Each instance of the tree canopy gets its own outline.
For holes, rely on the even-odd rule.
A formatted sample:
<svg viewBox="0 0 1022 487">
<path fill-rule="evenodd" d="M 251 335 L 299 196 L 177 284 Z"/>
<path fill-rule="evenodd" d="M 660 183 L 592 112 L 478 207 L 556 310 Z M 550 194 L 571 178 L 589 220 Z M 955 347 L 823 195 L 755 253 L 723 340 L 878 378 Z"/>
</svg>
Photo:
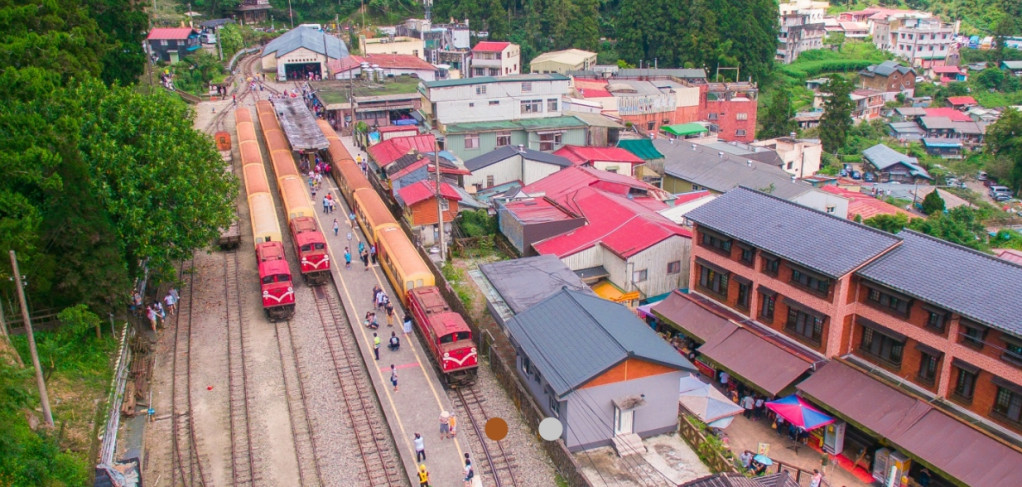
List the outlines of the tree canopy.
<svg viewBox="0 0 1022 487">
<path fill-rule="evenodd" d="M 819 128 L 821 141 L 825 151 L 833 153 L 844 146 L 848 132 L 852 125 L 851 114 L 854 107 L 854 103 L 849 96 L 853 88 L 853 84 L 842 76 L 832 75 L 827 83 L 820 90 L 829 95 L 824 104 L 824 113 L 821 119 Z"/>
<path fill-rule="evenodd" d="M 988 127 L 985 140 L 986 146 L 986 151 L 998 160 L 1002 161 L 1011 168 L 1008 181 L 1001 181 L 1011 188 L 1013 192 L 1017 192 L 1022 186 L 1022 112 L 1008 107 L 1002 114 L 999 120 Z"/>
</svg>

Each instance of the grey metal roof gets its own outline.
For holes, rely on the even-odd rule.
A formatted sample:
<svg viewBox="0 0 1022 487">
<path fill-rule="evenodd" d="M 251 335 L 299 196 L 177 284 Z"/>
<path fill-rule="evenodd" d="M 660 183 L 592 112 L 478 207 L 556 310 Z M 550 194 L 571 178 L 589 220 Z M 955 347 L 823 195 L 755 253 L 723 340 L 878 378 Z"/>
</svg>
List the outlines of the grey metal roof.
<svg viewBox="0 0 1022 487">
<path fill-rule="evenodd" d="M 981 126 L 976 122 L 952 122 L 952 126 L 955 132 L 963 134 L 978 135 L 982 135 L 985 131 L 985 127 Z"/>
<path fill-rule="evenodd" d="M 925 116 L 926 112 L 924 108 L 920 107 L 901 107 L 894 109 L 898 114 L 905 117 L 916 116 Z"/>
<path fill-rule="evenodd" d="M 902 245 L 857 272 L 860 276 L 1001 330 L 1022 337 L 1022 267 L 1007 261 L 910 230 L 905 230 L 897 235 L 903 240 Z"/>
<path fill-rule="evenodd" d="M 278 98 L 271 101 L 277 113 L 277 117 L 290 144 L 295 151 L 322 150 L 330 146 L 324 134 L 317 124 L 315 116 L 301 98 Z"/>
<path fill-rule="evenodd" d="M 620 69 L 616 74 L 617 77 L 636 77 L 659 76 L 672 76 L 680 78 L 691 78 L 706 79 L 706 72 L 702 69 L 694 69 L 678 68 L 676 69 Z"/>
<path fill-rule="evenodd" d="M 679 487 L 797 487 L 800 485 L 787 473 L 783 471 L 758 477 L 750 478 L 738 473 L 715 474 L 690 481 L 680 485 Z"/>
<path fill-rule="evenodd" d="M 740 187 L 726 193 L 686 214 L 686 218 L 727 236 L 747 242 L 756 247 L 834 278 L 843 276 L 898 243 L 899 238 L 893 235 L 744 187 Z"/>
<path fill-rule="evenodd" d="M 525 159 L 538 162 L 556 165 L 562 167 L 569 167 L 573 164 L 566 158 L 552 154 L 534 150 L 528 148 L 515 146 L 504 146 L 466 161 L 464 166 L 470 171 L 475 171 L 507 159 L 516 155 L 520 155 Z"/>
<path fill-rule="evenodd" d="M 554 255 L 534 256 L 479 265 L 480 269 L 500 296 L 516 314 L 523 312 L 564 288 L 585 293 L 593 293 L 582 280 Z"/>
<path fill-rule="evenodd" d="M 507 326 L 511 336 L 549 384 L 556 394 L 561 397 L 626 359 L 634 357 L 681 370 L 695 371 L 694 366 L 662 339 L 627 307 L 592 295 L 568 290 L 561 291 L 509 320 Z"/>
<path fill-rule="evenodd" d="M 884 171 L 896 165 L 901 164 L 909 168 L 911 174 L 931 178 L 928 172 L 918 163 L 918 159 L 896 151 L 883 144 L 878 144 L 863 151 L 863 156 L 875 167 L 880 171 Z"/>
<path fill-rule="evenodd" d="M 760 146 L 754 146 L 736 141 L 732 142 L 718 141 L 699 144 L 716 150 L 776 166 L 783 166 L 784 162 L 780 157 L 775 150 Z"/>
<path fill-rule="evenodd" d="M 949 129 L 954 128 L 953 123 L 949 117 L 941 116 L 923 116 L 919 118 L 919 122 L 924 128 L 931 129 Z"/>
<path fill-rule="evenodd" d="M 349 52 L 343 41 L 336 37 L 311 27 L 298 27 L 287 32 L 267 44 L 263 51 L 262 56 L 274 53 L 279 57 L 303 47 L 319 54 L 323 54 L 332 59 L 340 59 L 348 56 Z"/>
<path fill-rule="evenodd" d="M 910 67 L 901 65 L 894 61 L 889 60 L 877 65 L 871 65 L 866 70 L 859 72 L 862 74 L 867 76 L 878 75 L 886 77 L 892 74 L 896 71 L 900 72 L 904 74 L 915 71 Z"/>
<path fill-rule="evenodd" d="M 1022 69 L 1022 60 L 1014 61 L 1004 60 L 1006 61 L 1002 61 L 1002 65 L 1008 69 L 1013 70 L 1018 70 Z"/>
<path fill-rule="evenodd" d="M 653 146 L 665 156 L 664 168 L 665 174 L 681 179 L 711 190 L 722 193 L 739 186 L 746 186 L 758 189 L 770 189 L 774 195 L 787 199 L 793 199 L 811 191 L 817 191 L 810 184 L 800 181 L 791 181 L 792 176 L 779 167 L 758 161 L 750 157 L 724 153 L 713 148 L 680 140 L 672 142 L 667 139 L 658 139 L 653 141 Z M 749 159 L 754 161 L 750 166 Z"/>
<path fill-rule="evenodd" d="M 893 130 L 900 133 L 913 133 L 922 134 L 926 132 L 915 122 L 908 121 L 906 122 L 892 122 L 887 125 Z"/>
<path fill-rule="evenodd" d="M 600 127 L 616 129 L 623 129 L 624 126 L 605 116 L 599 113 L 580 112 L 566 110 L 562 113 L 566 116 L 572 116 L 584 122 L 591 127 Z"/>
</svg>

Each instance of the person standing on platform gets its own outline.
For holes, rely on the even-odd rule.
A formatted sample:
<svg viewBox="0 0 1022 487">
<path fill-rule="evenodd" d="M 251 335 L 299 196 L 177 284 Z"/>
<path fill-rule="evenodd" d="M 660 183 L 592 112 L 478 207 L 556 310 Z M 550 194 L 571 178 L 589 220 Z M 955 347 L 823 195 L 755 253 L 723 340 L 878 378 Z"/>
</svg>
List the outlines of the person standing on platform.
<svg viewBox="0 0 1022 487">
<path fill-rule="evenodd" d="M 379 361 L 379 352 L 381 340 L 375 332 L 373 334 L 373 348 L 375 360 Z"/>
<path fill-rule="evenodd" d="M 740 403 L 744 410 L 742 415 L 747 419 L 751 419 L 752 417 L 755 401 L 751 394 L 747 394 L 741 399 L 741 403 Z"/>
<path fill-rule="evenodd" d="M 424 464 L 420 464 L 418 473 L 419 483 L 420 487 L 429 487 L 429 475 L 426 467 Z"/>
<path fill-rule="evenodd" d="M 336 217 L 333 221 L 333 230 L 335 237 L 338 236 L 339 230 L 339 223 Z"/>
<path fill-rule="evenodd" d="M 446 411 L 442 411 L 439 418 L 440 428 L 440 433 L 441 439 L 445 439 L 450 437 L 449 430 L 449 422 L 450 414 Z"/>
<path fill-rule="evenodd" d="M 758 420 L 763 417 L 765 408 L 765 398 L 762 396 L 757 396 L 755 401 L 754 410 L 754 419 Z"/>
<path fill-rule="evenodd" d="M 410 316 L 406 315 L 404 318 L 403 325 L 403 332 L 406 336 L 412 332 L 412 328 L 413 322 Z"/>
<path fill-rule="evenodd" d="M 374 307 L 375 307 L 379 297 L 379 295 L 382 291 L 382 290 L 379 285 L 374 285 L 373 289 L 372 290 L 371 302 Z"/>
<path fill-rule="evenodd" d="M 464 487 L 470 487 L 472 484 L 472 480 L 474 477 L 474 472 L 471 461 L 467 452 L 465 454 L 465 460 L 464 475 L 465 473 L 464 482 Z"/>
<path fill-rule="evenodd" d="M 365 249 L 365 245 L 363 241 L 359 241 L 358 247 L 358 251 L 360 255 Z"/>
<path fill-rule="evenodd" d="M 416 461 L 419 462 L 426 460 L 426 454 L 424 444 L 424 439 L 419 433 L 415 433 L 414 444 L 416 452 Z"/>
<path fill-rule="evenodd" d="M 350 270 L 351 266 L 351 255 L 350 251 L 348 247 L 345 247 L 344 255 L 345 263 L 345 268 Z"/>
<path fill-rule="evenodd" d="M 364 264 L 364 270 L 367 271 L 369 270 L 369 259 L 368 252 L 364 250 L 361 253 L 360 257 Z"/>
<path fill-rule="evenodd" d="M 397 392 L 398 390 L 398 378 L 395 365 L 391 363 L 391 373 L 390 380 L 394 388 L 394 391 Z"/>
<path fill-rule="evenodd" d="M 456 417 L 452 412 L 449 417 L 448 423 L 449 431 L 449 436 L 453 439 L 456 435 Z"/>
<path fill-rule="evenodd" d="M 387 327 L 393 327 L 394 319 L 394 307 L 392 303 L 386 302 L 385 308 L 387 319 Z"/>
<path fill-rule="evenodd" d="M 816 469 L 813 470 L 813 475 L 811 479 L 810 487 L 821 487 L 823 478 L 823 475 Z"/>
<path fill-rule="evenodd" d="M 375 244 L 372 244 L 369 249 L 371 262 L 374 266 L 377 262 L 377 249 Z"/>
</svg>

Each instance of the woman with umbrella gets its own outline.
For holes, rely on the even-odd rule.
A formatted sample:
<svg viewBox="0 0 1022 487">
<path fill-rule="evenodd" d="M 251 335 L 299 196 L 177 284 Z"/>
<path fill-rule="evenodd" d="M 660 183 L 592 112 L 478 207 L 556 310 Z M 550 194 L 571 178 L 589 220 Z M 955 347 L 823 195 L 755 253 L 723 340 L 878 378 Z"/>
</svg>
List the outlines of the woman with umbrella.
<svg viewBox="0 0 1022 487">
<path fill-rule="evenodd" d="M 756 475 L 760 475 L 764 474 L 768 466 L 772 465 L 773 461 L 768 457 L 762 454 L 758 454 L 753 457 L 752 464 L 752 469 Z"/>
</svg>

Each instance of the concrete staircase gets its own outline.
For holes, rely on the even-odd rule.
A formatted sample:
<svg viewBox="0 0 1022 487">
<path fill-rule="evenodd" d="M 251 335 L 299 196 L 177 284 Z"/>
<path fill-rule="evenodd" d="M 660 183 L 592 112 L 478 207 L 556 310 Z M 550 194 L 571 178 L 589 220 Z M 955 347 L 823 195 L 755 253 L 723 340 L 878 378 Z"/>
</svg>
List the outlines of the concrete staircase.
<svg viewBox="0 0 1022 487">
<path fill-rule="evenodd" d="M 623 458 L 632 455 L 636 455 L 643 456 L 646 452 L 646 448 L 642 443 L 641 437 L 634 433 L 628 433 L 630 434 L 617 435 L 612 438 L 613 445 L 618 455 Z"/>
</svg>

